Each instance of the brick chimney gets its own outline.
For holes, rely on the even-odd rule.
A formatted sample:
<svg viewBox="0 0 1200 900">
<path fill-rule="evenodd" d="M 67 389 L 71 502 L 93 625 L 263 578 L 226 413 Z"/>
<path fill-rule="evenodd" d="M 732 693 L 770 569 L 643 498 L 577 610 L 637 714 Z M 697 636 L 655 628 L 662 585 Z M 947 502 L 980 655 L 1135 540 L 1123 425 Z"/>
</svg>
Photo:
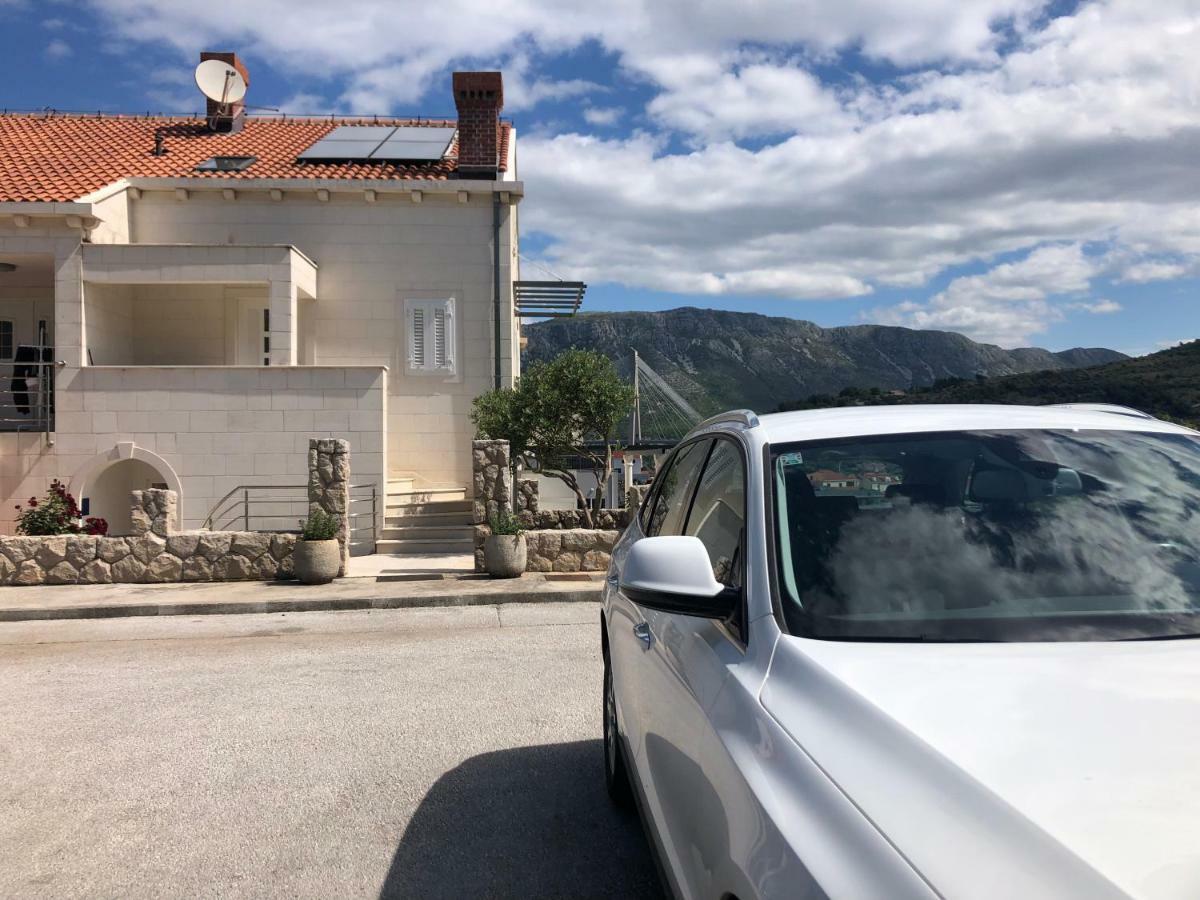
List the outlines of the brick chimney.
<svg viewBox="0 0 1200 900">
<path fill-rule="evenodd" d="M 458 171 L 461 178 L 495 179 L 499 166 L 499 114 L 503 107 L 503 91 L 501 72 L 454 72 L 453 77 L 453 89 L 458 116 Z"/>
<path fill-rule="evenodd" d="M 211 130 L 228 133 L 235 133 L 240 131 L 244 122 L 245 106 L 244 99 L 230 105 L 225 115 L 221 115 L 221 105 L 218 101 L 207 99 L 206 117 Z M 234 52 L 219 52 L 207 51 L 200 54 L 201 63 L 207 60 L 219 60 L 233 66 L 249 86 L 250 80 L 247 69 Z"/>
</svg>

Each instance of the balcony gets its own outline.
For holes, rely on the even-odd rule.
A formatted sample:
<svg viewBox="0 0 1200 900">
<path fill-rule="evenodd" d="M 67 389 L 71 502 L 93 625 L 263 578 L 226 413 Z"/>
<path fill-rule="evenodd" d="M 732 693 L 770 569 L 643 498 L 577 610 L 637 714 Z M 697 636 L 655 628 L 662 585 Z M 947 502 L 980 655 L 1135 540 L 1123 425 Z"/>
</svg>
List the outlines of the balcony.
<svg viewBox="0 0 1200 900">
<path fill-rule="evenodd" d="M 294 247 L 283 245 L 258 246 L 136 245 L 85 245 L 82 251 L 84 365 L 96 366 L 283 366 L 312 364 L 312 306 L 316 299 L 317 266 Z"/>
</svg>

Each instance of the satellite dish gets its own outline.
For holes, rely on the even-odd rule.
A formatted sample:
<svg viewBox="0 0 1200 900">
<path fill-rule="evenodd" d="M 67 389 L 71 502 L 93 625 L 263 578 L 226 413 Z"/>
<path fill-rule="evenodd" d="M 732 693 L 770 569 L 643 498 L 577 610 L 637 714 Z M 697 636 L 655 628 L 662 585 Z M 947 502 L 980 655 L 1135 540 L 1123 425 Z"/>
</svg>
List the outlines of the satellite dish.
<svg viewBox="0 0 1200 900">
<path fill-rule="evenodd" d="M 235 103 L 243 99 L 247 90 L 247 84 L 242 75 L 231 65 L 220 60 L 210 59 L 200 63 L 195 70 L 195 81 L 201 92 L 208 98 L 223 105 Z"/>
</svg>

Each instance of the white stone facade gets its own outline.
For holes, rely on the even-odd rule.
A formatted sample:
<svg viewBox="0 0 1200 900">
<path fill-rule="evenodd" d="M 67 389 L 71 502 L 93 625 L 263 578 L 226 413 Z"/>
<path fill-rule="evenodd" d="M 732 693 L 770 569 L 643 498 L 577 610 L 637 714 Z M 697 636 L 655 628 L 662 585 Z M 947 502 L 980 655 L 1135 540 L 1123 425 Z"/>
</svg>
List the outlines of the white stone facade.
<svg viewBox="0 0 1200 900">
<path fill-rule="evenodd" d="M 105 468 L 126 459 L 139 459 L 162 477 L 151 484 L 121 484 L 112 492 L 164 485 L 180 494 L 180 528 L 199 528 L 215 502 L 239 484 L 305 484 L 308 442 L 313 437 L 346 439 L 353 450 L 355 484 L 374 484 L 382 497 L 389 478 L 411 478 L 416 486 L 471 487 L 471 400 L 494 385 L 493 198 L 499 202 L 501 381 L 508 385 L 519 372 L 519 339 L 511 289 L 516 273 L 518 180 L 499 181 L 392 182 L 238 181 L 140 179 L 119 183 L 76 204 L 0 203 L 0 260 L 14 260 L 23 278 L 0 280 L 0 317 L 13 316 L 23 322 L 19 342 L 30 342 L 35 321 L 46 319 L 56 361 L 54 430 L 0 433 L 0 533 L 11 532 L 17 502 L 44 493 L 51 479 L 62 478 L 82 500 Z M 414 300 L 453 300 L 453 370 L 416 371 L 409 365 L 407 307 Z M 8 371 L 0 371 L 0 388 L 7 388 Z"/>
</svg>

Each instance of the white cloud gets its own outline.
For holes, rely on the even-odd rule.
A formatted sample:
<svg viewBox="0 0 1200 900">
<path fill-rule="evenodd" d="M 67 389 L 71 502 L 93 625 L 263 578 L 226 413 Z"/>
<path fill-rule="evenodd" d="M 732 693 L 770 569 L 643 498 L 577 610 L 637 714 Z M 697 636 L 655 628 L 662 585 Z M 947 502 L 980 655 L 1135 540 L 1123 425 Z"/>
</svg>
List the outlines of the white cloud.
<svg viewBox="0 0 1200 900">
<path fill-rule="evenodd" d="M 1092 314 L 1101 315 L 1107 315 L 1116 313 L 1122 311 L 1123 307 L 1117 302 L 1110 299 L 1101 299 L 1091 302 L 1080 302 L 1067 304 L 1066 308 L 1072 310 L 1080 311 Z"/>
<path fill-rule="evenodd" d="M 47 57 L 54 60 L 58 60 L 66 58 L 72 55 L 73 51 L 71 47 L 66 41 L 59 39 L 54 39 L 49 42 L 46 47 L 44 52 Z"/>
<path fill-rule="evenodd" d="M 583 112 L 584 120 L 593 126 L 606 127 L 614 125 L 620 120 L 625 110 L 619 107 L 586 107 Z"/>
<path fill-rule="evenodd" d="M 920 304 L 911 301 L 875 311 L 875 318 L 885 323 L 963 332 L 977 339 L 1007 346 L 1019 346 L 1028 343 L 1031 335 L 1063 317 L 1063 310 L 1049 302 L 1053 296 L 1086 292 L 1100 264 L 1085 254 L 1081 245 L 1043 246 L 1019 261 L 998 265 L 982 274 L 956 278 L 926 303 Z M 1088 307 L 1090 312 L 1105 312 L 1110 310 Z"/>
<path fill-rule="evenodd" d="M 825 88 L 815 76 L 790 62 L 754 61 L 742 66 L 729 59 L 718 69 L 699 75 L 693 73 L 673 74 L 663 78 L 665 90 L 650 102 L 647 112 L 668 126 L 713 140 L 794 133 L 828 133 L 844 130 L 854 123 L 831 91 Z"/>
<path fill-rule="evenodd" d="M 1121 281 L 1140 283 L 1162 280 L 1168 280 L 1184 276 L 1188 272 L 1188 267 L 1177 263 L 1155 262 L 1151 261 L 1139 263 L 1129 266 L 1121 275 Z"/>
<path fill-rule="evenodd" d="M 1045 0 L 839 0 L 760 0 L 756 3 L 631 0 L 563 6 L 550 0 L 507 0 L 500 9 L 481 0 L 454 0 L 397 11 L 386 1 L 216 0 L 91 0 L 125 41 L 168 42 L 192 55 L 203 46 L 233 45 L 278 67 L 341 78 L 348 86 L 338 104 L 356 110 L 449 112 L 448 68 L 502 64 L 510 109 L 527 109 L 547 99 L 578 97 L 587 124 L 608 128 L 591 95 L 602 89 L 585 79 L 548 79 L 536 63 L 594 40 L 618 59 L 621 75 L 647 87 L 647 109 L 626 111 L 646 130 L 603 139 L 587 134 L 523 134 L 519 156 L 529 195 L 522 207 L 524 229 L 549 235 L 547 259 L 554 268 L 589 279 L 664 290 L 827 298 L 865 295 L 880 287 L 919 290 L 948 267 L 974 262 L 992 266 L 982 275 L 956 279 L 935 297 L 886 310 L 894 320 L 952 328 L 1006 343 L 1025 342 L 1086 298 L 1099 270 L 1135 282 L 1178 277 L 1200 261 L 1200 112 L 1195 85 L 1200 84 L 1200 8 L 1195 0 L 1084 0 L 1073 13 L 1047 20 Z M 903 67 L 894 78 L 874 83 L 845 70 L 847 48 L 876 63 Z"/>
</svg>

